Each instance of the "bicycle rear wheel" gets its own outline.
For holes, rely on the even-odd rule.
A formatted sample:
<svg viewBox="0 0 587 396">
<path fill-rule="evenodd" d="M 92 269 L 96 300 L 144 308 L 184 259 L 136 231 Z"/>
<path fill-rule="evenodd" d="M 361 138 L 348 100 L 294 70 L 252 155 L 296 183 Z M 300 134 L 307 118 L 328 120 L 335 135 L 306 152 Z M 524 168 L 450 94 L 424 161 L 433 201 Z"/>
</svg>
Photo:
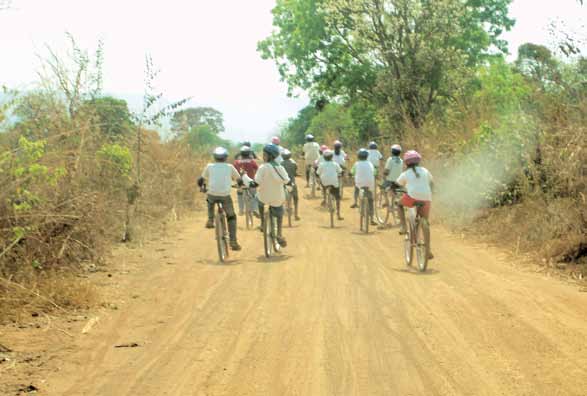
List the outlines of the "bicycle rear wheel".
<svg viewBox="0 0 587 396">
<path fill-rule="evenodd" d="M 269 207 L 266 211 L 263 218 L 263 229 L 264 249 L 264 253 L 267 258 L 271 257 L 273 253 L 273 246 L 274 246 L 271 227 L 272 227 L 271 222 L 271 217 L 269 213 Z"/>
<path fill-rule="evenodd" d="M 361 202 L 361 207 L 362 217 L 361 215 L 362 223 L 362 229 L 367 235 L 369 232 L 370 219 L 369 212 L 369 205 L 367 195 L 366 197 L 366 194 L 362 197 Z"/>
<path fill-rule="evenodd" d="M 413 240 L 413 236 L 415 231 L 412 219 L 408 217 L 407 221 L 408 223 L 406 233 L 404 236 L 404 256 L 405 262 L 408 267 L 412 267 L 414 245 Z M 409 215 L 409 212 L 406 214 Z"/>
<path fill-rule="evenodd" d="M 228 250 L 227 229 L 225 214 L 216 212 L 215 217 L 215 235 L 217 243 L 217 248 L 219 259 L 222 263 L 226 260 L 228 256 Z"/>
<path fill-rule="evenodd" d="M 334 204 L 333 200 L 334 201 L 331 189 L 328 189 L 327 194 L 327 205 L 330 217 L 330 227 L 334 229 L 334 215 L 335 211 Z"/>
<path fill-rule="evenodd" d="M 246 229 L 248 230 L 252 228 L 253 228 L 253 217 L 251 207 L 251 198 L 248 191 L 245 191 L 244 196 L 244 205 L 245 217 Z"/>
<path fill-rule="evenodd" d="M 375 215 L 376 213 L 378 223 L 382 225 L 386 225 L 388 223 L 390 215 L 390 201 L 388 192 L 384 190 L 379 193 L 377 197 L 377 201 L 375 207 Z"/>
<path fill-rule="evenodd" d="M 419 217 L 416 223 L 415 243 L 417 260 L 418 270 L 421 272 L 425 272 L 427 268 L 428 260 L 428 256 L 430 240 L 430 234 L 428 221 L 424 218 Z"/>
</svg>

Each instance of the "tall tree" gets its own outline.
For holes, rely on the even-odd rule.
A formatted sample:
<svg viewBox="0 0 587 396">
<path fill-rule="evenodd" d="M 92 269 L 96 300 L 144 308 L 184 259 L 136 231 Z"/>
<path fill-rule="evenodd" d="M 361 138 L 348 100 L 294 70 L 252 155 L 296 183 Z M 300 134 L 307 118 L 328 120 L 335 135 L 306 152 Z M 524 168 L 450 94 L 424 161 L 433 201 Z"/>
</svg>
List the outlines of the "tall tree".
<svg viewBox="0 0 587 396">
<path fill-rule="evenodd" d="M 189 131 L 194 128 L 198 128 L 203 126 L 207 126 L 212 134 L 217 135 L 225 131 L 224 125 L 223 114 L 219 111 L 210 107 L 198 107 L 194 108 L 189 108 L 178 111 L 173 116 L 171 120 L 172 129 L 176 134 L 180 135 Z"/>
<path fill-rule="evenodd" d="M 493 53 L 507 50 L 505 41 L 500 39 L 501 33 L 513 26 L 514 21 L 508 17 L 509 0 L 278 0 L 273 12 L 276 31 L 259 43 L 258 48 L 263 57 L 275 60 L 282 78 L 289 84 L 290 92 L 298 88 L 309 90 L 313 94 L 352 99 L 358 96 L 377 104 L 398 121 L 406 118 L 418 128 L 436 102 L 443 98 L 449 99 L 460 82 L 464 69 L 471 69 Z"/>
</svg>

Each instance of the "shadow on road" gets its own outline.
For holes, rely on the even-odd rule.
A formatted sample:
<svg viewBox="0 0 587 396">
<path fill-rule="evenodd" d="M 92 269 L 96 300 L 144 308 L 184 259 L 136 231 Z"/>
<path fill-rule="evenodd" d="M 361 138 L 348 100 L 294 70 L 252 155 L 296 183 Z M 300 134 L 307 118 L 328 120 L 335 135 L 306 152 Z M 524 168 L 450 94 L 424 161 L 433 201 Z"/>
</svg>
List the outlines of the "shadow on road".
<svg viewBox="0 0 587 396">
<path fill-rule="evenodd" d="M 266 258 L 264 255 L 260 256 L 257 257 L 257 262 L 264 263 L 273 263 L 284 262 L 290 259 L 293 256 L 287 255 L 283 255 L 279 255 L 271 256 L 270 258 Z"/>
<path fill-rule="evenodd" d="M 215 266 L 233 266 L 240 265 L 243 263 L 239 260 L 235 259 L 229 259 L 224 262 L 221 262 L 217 259 L 200 259 L 202 260 L 198 260 L 195 262 L 202 265 Z"/>
<path fill-rule="evenodd" d="M 419 276 L 435 275 L 440 273 L 440 271 L 433 268 L 428 268 L 425 272 L 421 272 L 419 271 L 415 268 L 408 268 L 398 269 L 396 268 L 392 270 L 396 272 L 402 273 Z"/>
</svg>

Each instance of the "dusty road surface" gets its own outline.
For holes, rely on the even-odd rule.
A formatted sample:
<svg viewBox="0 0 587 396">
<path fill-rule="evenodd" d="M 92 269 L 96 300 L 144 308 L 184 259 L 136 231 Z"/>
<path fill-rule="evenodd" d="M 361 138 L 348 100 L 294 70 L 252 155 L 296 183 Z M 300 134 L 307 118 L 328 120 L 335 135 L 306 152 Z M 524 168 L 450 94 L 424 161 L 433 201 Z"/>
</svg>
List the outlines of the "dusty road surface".
<svg viewBox="0 0 587 396">
<path fill-rule="evenodd" d="M 438 229 L 433 229 L 435 259 L 426 275 L 406 271 L 401 258 L 401 243 L 396 231 L 379 231 L 367 236 L 358 233 L 358 214 L 348 209 L 349 201 L 345 201 L 345 222 L 334 230 L 326 228 L 327 214 L 318 209 L 318 201 L 303 201 L 302 223 L 285 231 L 289 244 L 283 255 L 269 262 L 263 258 L 260 232 L 240 230 L 243 251 L 232 255 L 233 260 L 226 265 L 218 265 L 212 231 L 203 229 L 203 214 L 179 235 L 160 242 L 160 248 L 143 254 L 144 270 L 134 275 L 128 294 L 136 297 L 96 325 L 89 334 L 77 337 L 75 350 L 55 365 L 59 368 L 44 385 L 42 394 L 59 395 L 475 395 L 587 395 L 587 293 L 580 293 L 577 287 L 544 278 L 532 269 L 517 268 L 494 249 L 467 244 Z M 113 348 L 117 345 L 138 342 L 137 348 Z M 166 249 L 165 263 L 157 252 Z"/>
</svg>

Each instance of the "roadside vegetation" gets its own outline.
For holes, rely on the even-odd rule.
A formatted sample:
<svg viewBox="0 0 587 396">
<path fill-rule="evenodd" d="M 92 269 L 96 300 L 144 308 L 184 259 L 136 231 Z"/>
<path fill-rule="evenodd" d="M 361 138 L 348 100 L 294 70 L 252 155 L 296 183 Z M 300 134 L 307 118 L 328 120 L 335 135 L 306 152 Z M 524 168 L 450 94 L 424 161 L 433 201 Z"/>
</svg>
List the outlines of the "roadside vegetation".
<svg viewBox="0 0 587 396">
<path fill-rule="evenodd" d="M 79 48 L 73 38 L 68 36 L 71 43 L 69 54 L 58 54 L 48 49 L 38 83 L 34 89 L 19 92 L 4 88 L 0 97 L 0 245 L 0 323 L 15 320 L 21 315 L 40 310 L 57 310 L 86 307 L 95 302 L 96 296 L 90 284 L 84 280 L 83 272 L 99 270 L 114 243 L 134 243 L 142 241 L 146 231 L 161 230 L 163 222 L 175 220 L 196 205 L 195 172 L 199 171 L 202 151 L 211 145 L 225 142 L 218 135 L 224 130 L 221 113 L 212 108 L 185 108 L 185 101 L 162 105 L 161 95 L 153 88 L 157 73 L 151 60 L 147 58 L 145 75 L 146 85 L 142 110 L 131 112 L 125 100 L 102 93 L 102 70 L 103 49 L 100 44 L 94 54 Z M 172 134 L 166 140 L 161 139 L 162 122 L 171 116 Z"/>
<path fill-rule="evenodd" d="M 563 263 L 587 263 L 587 60 L 580 52 L 581 39 L 553 26 L 552 46 L 528 43 L 520 47 L 515 59 L 508 58 L 507 44 L 501 36 L 516 23 L 507 15 L 511 0 L 440 1 L 408 0 L 279 0 L 273 10 L 275 31 L 258 45 L 260 55 L 275 62 L 292 95 L 302 90 L 310 91 L 311 103 L 283 127 L 282 136 L 287 145 L 302 145 L 305 133 L 313 133 L 319 141 L 329 143 L 340 137 L 350 149 L 374 139 L 384 146 L 388 155 L 390 143 L 400 142 L 405 148 L 419 149 L 438 180 L 434 213 L 448 224 L 482 232 L 485 237 L 510 246 L 517 252 L 530 252 L 547 262 L 559 266 Z M 585 265 L 576 268 L 573 276 L 580 278 L 587 274 Z"/>
</svg>

